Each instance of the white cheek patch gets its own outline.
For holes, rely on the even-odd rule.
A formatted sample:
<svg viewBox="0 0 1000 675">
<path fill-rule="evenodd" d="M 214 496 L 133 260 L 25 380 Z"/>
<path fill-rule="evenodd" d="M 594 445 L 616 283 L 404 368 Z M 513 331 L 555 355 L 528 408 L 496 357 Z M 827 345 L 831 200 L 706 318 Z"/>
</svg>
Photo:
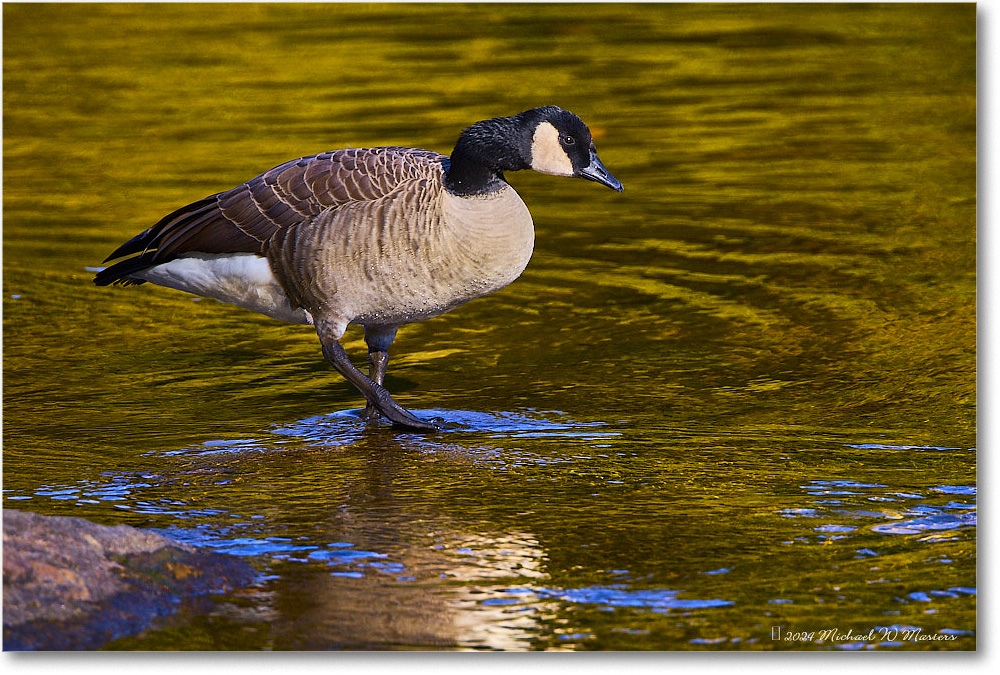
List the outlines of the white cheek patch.
<svg viewBox="0 0 1000 675">
<path fill-rule="evenodd" d="M 562 176 L 574 176 L 572 161 L 560 145 L 558 130 L 549 122 L 541 122 L 534 132 L 531 149 L 532 156 L 531 163 L 531 169 L 541 173 Z"/>
</svg>

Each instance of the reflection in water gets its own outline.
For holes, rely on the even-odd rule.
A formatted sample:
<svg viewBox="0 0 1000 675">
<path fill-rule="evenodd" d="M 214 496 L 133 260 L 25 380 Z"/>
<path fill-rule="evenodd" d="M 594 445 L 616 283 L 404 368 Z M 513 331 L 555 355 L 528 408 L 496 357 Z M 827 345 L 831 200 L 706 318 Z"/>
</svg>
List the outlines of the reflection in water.
<svg viewBox="0 0 1000 675">
<path fill-rule="evenodd" d="M 917 534 L 940 530 L 955 530 L 977 526 L 976 503 L 950 501 L 942 505 L 940 494 L 975 496 L 977 488 L 969 486 L 935 486 L 929 489 L 927 494 L 901 493 L 883 484 L 864 483 L 848 480 L 813 480 L 801 487 L 810 495 L 825 498 L 811 502 L 819 507 L 779 509 L 778 513 L 785 517 L 798 518 L 802 517 L 830 519 L 838 521 L 811 528 L 818 532 L 843 533 L 855 531 L 858 525 L 842 524 L 854 521 L 890 520 L 870 526 L 871 531 L 886 534 Z M 829 538 L 844 538 L 832 534 Z M 937 541 L 943 540 L 939 535 Z"/>
<path fill-rule="evenodd" d="M 461 522 L 435 517 L 413 523 L 410 515 L 393 507 L 394 462 L 390 455 L 367 463 L 364 482 L 351 488 L 355 500 L 381 502 L 376 522 L 372 522 L 368 511 L 356 512 L 345 503 L 328 515 L 328 529 L 340 532 L 340 541 L 319 541 L 315 535 L 248 537 L 262 526 L 251 522 L 227 530 L 168 528 L 162 533 L 187 542 L 238 555 L 252 556 L 279 572 L 267 604 L 294 601 L 308 595 L 308 608 L 295 619 L 294 626 L 280 626 L 276 635 L 284 648 L 311 649 L 337 647 L 342 640 L 356 647 L 382 645 L 515 649 L 528 647 L 538 630 L 534 617 L 542 611 L 540 607 L 520 608 L 513 622 L 507 609 L 483 604 L 484 592 L 466 587 L 489 580 L 544 580 L 544 553 L 534 535 L 514 530 L 503 532 L 468 531 Z M 401 451 L 408 446 L 422 453 L 456 453 L 455 446 L 429 441 L 423 434 L 399 434 L 360 425 L 356 410 L 302 420 L 273 430 L 278 437 L 294 436 L 302 440 L 302 447 L 320 447 L 326 451 L 365 442 L 366 436 L 378 438 Z M 496 439 L 545 429 L 550 435 L 559 430 L 578 438 L 578 429 L 593 426 L 576 424 L 562 416 L 558 421 L 529 413 L 501 413 L 493 415 L 443 411 L 451 420 L 462 420 L 438 436 L 473 431 Z M 269 451 L 267 441 L 245 440 L 234 443 L 209 442 L 184 453 L 169 453 L 175 457 L 217 459 L 223 452 L 244 455 Z M 495 469 L 494 448 L 471 453 L 472 461 Z M 382 540 L 384 547 L 361 550 L 355 542 Z M 391 537 L 378 537 L 382 529 L 391 529 Z M 358 639 L 358 626 L 364 626 L 364 638 Z"/>
<path fill-rule="evenodd" d="M 491 438 L 525 438 L 542 436 L 594 438 L 621 435 L 616 433 L 587 432 L 586 429 L 607 426 L 606 422 L 577 422 L 569 419 L 564 412 L 527 410 L 520 412 L 502 412 L 488 413 L 454 410 L 416 410 L 419 416 L 442 424 L 441 433 L 466 432 L 489 433 Z M 312 439 L 324 443 L 350 442 L 357 439 L 357 434 L 364 432 L 366 426 L 360 422 L 361 409 L 356 409 L 308 418 L 274 431 Z M 421 438 L 420 434 L 396 434 L 406 437 Z"/>
<path fill-rule="evenodd" d="M 621 436 L 621 432 L 600 430 L 608 426 L 603 422 L 577 422 L 568 418 L 565 413 L 553 411 L 532 411 L 483 413 L 452 410 L 410 410 L 418 417 L 435 420 L 443 426 L 438 434 L 403 433 L 379 427 L 364 426 L 359 420 L 360 409 L 313 417 L 275 429 L 274 433 L 297 437 L 325 447 L 354 443 L 366 434 L 392 434 L 384 437 L 392 446 L 398 444 L 421 452 L 448 453 L 457 461 L 468 461 L 499 470 L 515 470 L 521 466 L 571 463 L 574 457 L 548 456 L 510 446 L 509 441 L 520 439 L 548 439 L 599 448 L 611 447 L 608 442 Z M 472 436 L 477 441 L 470 445 L 465 436 Z"/>
<path fill-rule="evenodd" d="M 966 527 L 974 527 L 977 523 L 977 517 L 975 513 L 961 513 L 957 514 L 937 514 L 893 524 L 882 524 L 873 526 L 872 531 L 889 534 L 918 534 L 931 530 L 951 530 Z"/>
<path fill-rule="evenodd" d="M 537 589 L 533 592 L 544 597 L 550 597 L 569 602 L 603 605 L 610 607 L 647 607 L 662 611 L 668 609 L 692 609 L 729 606 L 735 603 L 725 600 L 691 600 L 678 598 L 679 591 L 658 589 L 654 590 L 630 590 L 626 587 L 588 587 L 590 588 L 556 590 L 552 589 Z"/>
<path fill-rule="evenodd" d="M 759 568 L 773 564 L 724 546 L 692 577 L 609 567 L 580 585 L 564 585 L 568 570 L 550 556 L 558 542 L 546 520 L 524 510 L 523 523 L 537 522 L 544 536 L 514 525 L 502 530 L 483 524 L 473 513 L 438 508 L 447 495 L 438 494 L 425 501 L 413 499 L 414 484 L 439 471 L 482 476 L 524 474 L 525 485 L 557 468 L 566 476 L 618 455 L 614 447 L 635 447 L 628 426 L 574 421 L 563 413 L 528 411 L 486 414 L 439 411 L 460 422 L 437 434 L 400 434 L 359 424 L 356 409 L 280 425 L 256 439 L 204 442 L 192 448 L 155 453 L 166 460 L 159 473 L 111 474 L 72 485 L 51 485 L 7 499 L 70 501 L 83 508 L 110 500 L 120 510 L 157 518 L 162 535 L 250 559 L 265 571 L 261 584 L 215 612 L 249 628 L 268 623 L 268 647 L 286 649 L 434 647 L 452 649 L 573 649 L 606 646 L 627 638 L 634 647 L 654 638 L 664 629 L 656 617 L 671 616 L 679 637 L 691 645 L 755 645 L 765 639 L 756 631 L 691 636 L 694 627 L 729 621 L 718 615 L 763 601 L 774 616 L 816 603 L 818 589 L 791 594 L 759 587 Z M 769 550 L 836 545 L 846 552 L 840 565 L 861 564 L 861 588 L 892 582 L 879 574 L 880 565 L 895 566 L 912 555 L 882 536 L 895 535 L 938 546 L 952 541 L 958 547 L 933 562 L 948 566 L 966 555 L 964 531 L 976 526 L 975 486 L 937 484 L 921 488 L 846 478 L 811 479 L 797 487 L 798 499 L 772 513 L 770 520 L 749 539 Z M 325 494 L 315 515 L 301 516 L 304 504 L 258 513 L 250 496 L 266 486 L 267 476 L 304 463 L 321 465 L 315 472 L 301 471 L 295 479 L 306 493 Z M 947 584 L 893 593 L 893 604 L 942 610 L 975 597 L 975 587 Z M 712 516 L 708 503 L 692 503 L 687 513 L 705 512 L 701 544 L 721 538 L 741 540 Z M 199 494 L 233 489 L 213 499 L 216 508 L 198 507 Z M 592 541 L 582 538 L 573 567 L 586 560 Z M 619 617 L 611 632 L 597 629 L 608 611 Z M 235 487 L 247 466 L 256 466 L 257 479 Z M 829 602 L 849 602 L 851 590 L 835 588 Z M 529 438 L 536 450 L 525 454 L 509 444 Z M 654 557 L 655 549 L 630 540 L 627 548 Z M 172 645 L 124 639 L 116 647 Z M 647 460 L 640 452 L 628 454 L 634 472 Z M 951 625 L 939 628 L 967 638 L 966 631 Z M 577 617 L 567 625 L 552 618 L 567 615 Z M 887 648 L 882 641 L 856 646 Z"/>
</svg>

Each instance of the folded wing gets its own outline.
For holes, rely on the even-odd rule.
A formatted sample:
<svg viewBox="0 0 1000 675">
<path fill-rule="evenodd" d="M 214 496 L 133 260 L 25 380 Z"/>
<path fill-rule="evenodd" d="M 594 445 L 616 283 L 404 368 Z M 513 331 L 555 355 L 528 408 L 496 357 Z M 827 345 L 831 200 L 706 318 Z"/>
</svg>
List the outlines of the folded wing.
<svg viewBox="0 0 1000 675">
<path fill-rule="evenodd" d="M 425 177 L 448 157 L 433 152 L 409 148 L 383 147 L 333 151 L 286 162 L 231 190 L 210 196 L 175 211 L 115 250 L 104 262 L 126 258 L 99 272 L 95 278 L 97 285 L 144 283 L 131 275 L 186 254 L 198 253 L 212 254 L 251 253 L 263 256 L 272 237 L 284 229 L 309 223 L 321 213 L 350 203 L 376 200 L 390 193 L 408 181 Z"/>
</svg>

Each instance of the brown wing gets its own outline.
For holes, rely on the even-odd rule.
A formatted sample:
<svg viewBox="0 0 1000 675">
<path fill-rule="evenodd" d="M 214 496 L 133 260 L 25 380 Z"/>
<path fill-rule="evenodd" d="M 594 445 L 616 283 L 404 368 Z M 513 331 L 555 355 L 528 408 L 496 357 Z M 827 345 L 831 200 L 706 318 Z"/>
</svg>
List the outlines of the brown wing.
<svg viewBox="0 0 1000 675">
<path fill-rule="evenodd" d="M 410 148 L 381 147 L 375 148 L 338 150 L 286 162 L 229 191 L 213 195 L 175 211 L 113 252 L 105 262 L 137 253 L 141 254 L 118 263 L 98 273 L 94 283 L 102 285 L 118 282 L 138 283 L 128 275 L 187 253 L 233 253 L 244 252 L 264 254 L 267 242 L 280 230 L 312 220 L 321 212 L 352 202 L 375 200 L 391 192 L 403 182 L 424 176 L 447 158 L 439 153 Z"/>
</svg>

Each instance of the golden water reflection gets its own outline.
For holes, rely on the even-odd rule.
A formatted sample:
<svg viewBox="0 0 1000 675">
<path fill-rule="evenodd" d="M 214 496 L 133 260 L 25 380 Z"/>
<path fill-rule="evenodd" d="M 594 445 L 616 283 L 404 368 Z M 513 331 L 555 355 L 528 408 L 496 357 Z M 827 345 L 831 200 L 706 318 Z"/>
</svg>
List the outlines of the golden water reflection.
<svg viewBox="0 0 1000 675">
<path fill-rule="evenodd" d="M 799 5 L 293 4 L 203 5 L 169 4 L 4 4 L 3 422 L 5 506 L 146 527 L 248 556 L 266 575 L 260 587 L 183 610 L 160 626 L 111 645 L 123 649 L 401 648 L 510 649 L 840 649 L 844 646 L 774 644 L 769 625 L 916 625 L 953 643 L 860 644 L 863 649 L 974 648 L 976 620 L 976 5 Z M 522 172 L 509 175 L 536 219 L 536 251 L 523 277 L 506 289 L 435 320 L 400 330 L 387 383 L 403 405 L 449 421 L 442 434 L 425 438 L 365 429 L 350 414 L 362 401 L 322 360 L 314 332 L 160 288 L 96 289 L 90 272 L 115 246 L 177 207 L 240 183 L 285 160 L 339 147 L 399 144 L 449 152 L 459 130 L 476 120 L 546 104 L 572 109 L 591 125 L 605 164 L 627 187 L 622 195 L 589 184 Z M 344 346 L 362 360 L 361 334 L 350 332 Z M 899 523 L 917 523 L 918 534 L 895 531 Z"/>
</svg>

